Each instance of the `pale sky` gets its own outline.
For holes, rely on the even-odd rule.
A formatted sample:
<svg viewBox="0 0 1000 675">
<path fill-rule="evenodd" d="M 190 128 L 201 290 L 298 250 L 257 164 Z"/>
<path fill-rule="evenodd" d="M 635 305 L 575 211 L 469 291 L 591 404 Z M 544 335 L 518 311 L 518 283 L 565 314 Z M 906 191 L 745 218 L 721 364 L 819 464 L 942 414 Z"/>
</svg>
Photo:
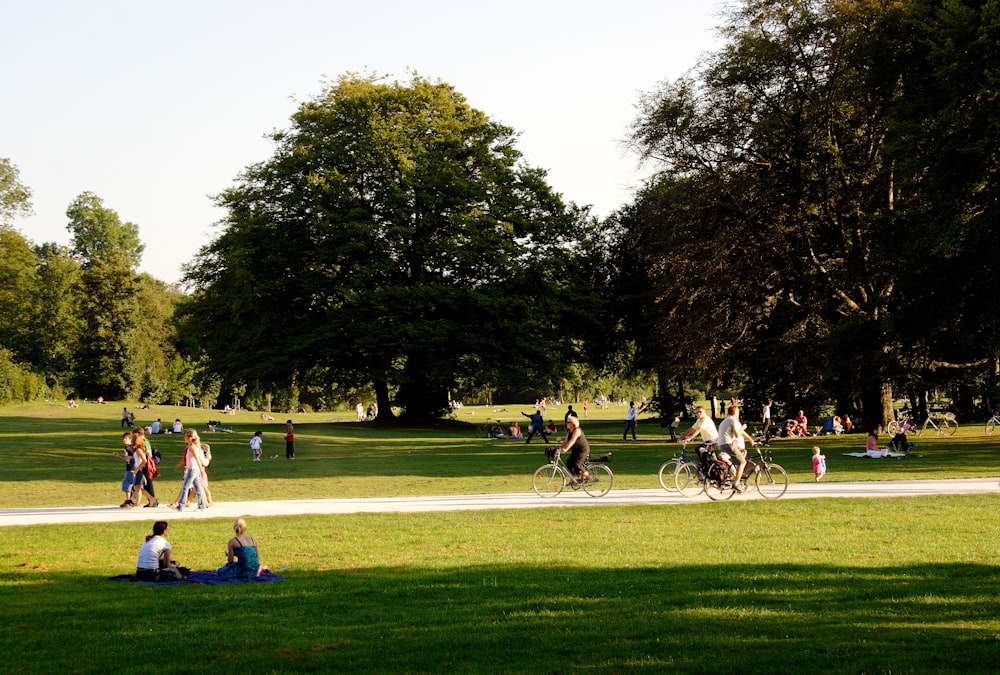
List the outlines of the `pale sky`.
<svg viewBox="0 0 1000 675">
<path fill-rule="evenodd" d="M 178 0 L 160 3 L 100 0 L 7 0 L 0 25 L 0 157 L 9 158 L 33 193 L 34 214 L 13 223 L 31 242 L 68 244 L 66 208 L 79 193 L 93 191 L 124 220 L 136 223 L 146 249 L 139 269 L 169 283 L 180 280 L 182 266 L 220 231 L 212 225 L 224 216 L 210 198 L 230 186 L 244 167 L 272 156 L 273 146 L 263 136 L 274 129 L 286 129 L 297 104 L 319 94 L 325 82 L 347 72 L 376 72 L 406 82 L 410 71 L 452 85 L 474 107 L 520 133 L 518 146 L 527 164 L 547 170 L 549 183 L 568 202 L 591 206 L 601 218 L 627 203 L 645 172 L 622 145 L 641 93 L 687 73 L 705 53 L 721 45 L 716 29 L 724 0 L 509 1 L 301 0 Z"/>
</svg>

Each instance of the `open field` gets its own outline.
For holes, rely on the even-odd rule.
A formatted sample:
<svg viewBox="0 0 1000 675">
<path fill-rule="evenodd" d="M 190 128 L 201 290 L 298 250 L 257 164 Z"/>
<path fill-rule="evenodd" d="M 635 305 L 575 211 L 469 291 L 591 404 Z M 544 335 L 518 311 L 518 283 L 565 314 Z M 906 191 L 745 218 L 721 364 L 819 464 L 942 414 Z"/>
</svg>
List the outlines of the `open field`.
<svg viewBox="0 0 1000 675">
<path fill-rule="evenodd" d="M 530 472 L 544 461 L 540 437 L 527 445 L 522 442 L 476 438 L 473 425 L 498 416 L 508 421 L 530 406 L 504 406 L 509 412 L 467 407 L 458 411 L 457 420 L 431 429 L 378 428 L 353 422 L 353 413 L 292 415 L 296 428 L 296 460 L 284 460 L 284 415 L 276 414 L 276 421 L 262 423 L 256 413 L 224 415 L 217 411 L 157 406 L 151 411 L 139 411 L 138 423 L 147 424 L 158 417 L 167 422 L 176 418 L 204 432 L 207 420 L 220 419 L 236 433 L 203 433 L 203 439 L 212 445 L 211 486 L 214 498 L 221 501 L 303 498 L 469 494 L 530 491 Z M 91 404 L 72 410 L 54 404 L 0 407 L 0 507 L 120 504 L 119 487 L 123 464 L 111 455 L 120 449 L 120 403 Z M 954 437 L 914 437 L 920 457 L 902 461 L 867 460 L 844 457 L 843 452 L 864 451 L 864 434 L 798 439 L 778 439 L 771 444 L 774 461 L 787 468 L 792 482 L 811 481 L 811 446 L 820 445 L 829 460 L 828 481 L 1000 476 L 1000 434 L 985 437 L 982 424 L 964 425 Z M 658 487 L 655 471 L 677 449 L 658 422 L 639 420 L 639 441 L 621 441 L 623 409 L 614 406 L 606 411 L 592 411 L 582 424 L 595 453 L 612 452 L 617 489 Z M 164 503 L 175 499 L 182 472 L 171 469 L 182 457 L 183 437 L 161 434 L 154 439 L 164 458 L 156 488 Z M 248 441 L 256 428 L 264 431 L 264 462 L 251 463 Z M 549 416 L 560 422 L 565 407 L 549 408 Z"/>
<path fill-rule="evenodd" d="M 0 529 L 0 652 L 6 673 L 84 672 L 445 672 L 924 673 L 995 672 L 1000 665 L 997 494 L 896 499 L 745 501 L 672 507 L 643 506 L 442 513 L 374 514 L 253 518 L 250 523 L 267 565 L 286 569 L 287 582 L 252 586 L 158 587 L 111 583 L 105 576 L 129 572 L 149 524 L 51 525 Z M 283 458 L 252 465 L 246 443 L 259 422 L 250 412 L 228 417 L 237 434 L 205 434 L 213 446 L 212 485 L 216 500 L 530 491 L 530 471 L 542 461 L 541 445 L 476 439 L 468 428 L 447 424 L 436 430 L 383 430 L 364 425 L 327 423 L 330 415 L 295 416 L 297 460 L 285 461 L 281 436 L 285 415 L 265 427 L 265 454 Z M 67 410 L 54 405 L 0 408 L 0 507 L 118 503 L 121 466 L 109 453 L 117 448 L 119 404 Z M 1000 475 L 999 438 L 986 439 L 979 424 L 950 439 L 916 439 L 920 457 L 899 461 L 851 459 L 839 453 L 863 448 L 864 436 L 815 439 L 828 456 L 830 481 Z M 617 488 L 655 487 L 655 469 L 671 452 L 658 425 L 639 423 L 640 441 L 622 443 L 617 413 L 607 421 L 583 421 L 597 451 L 613 450 Z M 181 564 L 204 570 L 220 566 L 231 521 L 210 517 L 178 520 L 169 535 Z M 774 442 L 774 454 L 796 481 L 809 481 L 812 439 Z M 152 413 L 200 428 L 218 412 L 161 408 Z M 160 437 L 167 466 L 180 456 L 180 438 Z M 161 481 L 161 499 L 175 497 L 179 476 Z"/>
</svg>

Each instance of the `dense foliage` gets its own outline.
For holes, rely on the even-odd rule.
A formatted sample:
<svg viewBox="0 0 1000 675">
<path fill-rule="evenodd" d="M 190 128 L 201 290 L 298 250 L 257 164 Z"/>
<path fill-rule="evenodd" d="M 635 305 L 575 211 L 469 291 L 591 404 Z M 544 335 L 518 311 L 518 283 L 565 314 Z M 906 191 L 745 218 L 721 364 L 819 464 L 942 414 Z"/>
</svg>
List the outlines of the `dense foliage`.
<svg viewBox="0 0 1000 675">
<path fill-rule="evenodd" d="M 994 361 L 998 350 L 994 319 L 980 320 L 983 305 L 1000 290 L 995 269 L 997 126 L 996 81 L 1000 35 L 996 3 L 751 0 L 733 11 L 724 32 L 728 43 L 691 76 L 667 83 L 645 97 L 632 131 L 633 146 L 659 170 L 617 222 L 633 246 L 635 267 L 621 270 L 622 288 L 634 288 L 645 313 L 631 323 L 645 364 L 678 378 L 699 374 L 796 405 L 833 398 L 842 410 L 861 411 L 874 424 L 889 416 L 893 385 L 905 387 L 922 407 L 927 390 Z"/>
<path fill-rule="evenodd" d="M 246 171 L 238 184 L 218 199 L 228 213 L 222 234 L 204 249 L 186 276 L 197 290 L 187 308 L 187 333 L 195 335 L 216 370 L 227 378 L 276 386 L 323 381 L 358 387 L 374 386 L 380 415 L 397 405 L 412 419 L 426 419 L 445 411 L 458 383 L 471 388 L 485 384 L 547 387 L 559 377 L 557 367 L 572 359 L 586 330 L 592 297 L 584 266 L 590 232 L 585 214 L 566 207 L 545 182 L 544 172 L 525 166 L 514 146 L 515 133 L 473 108 L 450 86 L 415 77 L 409 84 L 385 83 L 370 77 L 344 76 L 294 114 L 290 130 L 275 134 L 275 157 Z"/>
<path fill-rule="evenodd" d="M 28 242 L 12 223 L 30 211 L 31 193 L 9 160 L 0 161 L 0 401 L 50 394 L 215 404 L 222 399 L 260 409 L 322 408 L 376 398 L 380 415 L 401 408 L 410 419 L 425 420 L 446 410 L 450 398 L 489 401 L 495 392 L 522 399 L 548 394 L 630 396 L 656 377 L 660 411 L 677 412 L 696 383 L 704 396 L 776 399 L 778 415 L 806 408 L 814 418 L 834 408 L 878 425 L 892 414 L 892 399 L 906 396 L 921 413 L 946 399 L 964 415 L 987 412 L 1000 402 L 1000 318 L 985 310 L 1000 292 L 997 210 L 1000 161 L 1000 0 L 745 0 L 730 5 L 722 46 L 687 75 L 643 95 L 630 135 L 632 147 L 657 170 L 630 202 L 601 224 L 553 192 L 542 170 L 528 166 L 515 146 L 516 133 L 469 105 L 452 87 L 415 76 L 407 83 L 346 74 L 299 107 L 288 129 L 274 133 L 274 156 L 245 170 L 217 202 L 227 211 L 219 234 L 185 270 L 190 296 L 135 271 L 143 250 L 136 225 L 123 221 L 94 194 L 83 192 L 67 207 L 70 246 Z"/>
</svg>

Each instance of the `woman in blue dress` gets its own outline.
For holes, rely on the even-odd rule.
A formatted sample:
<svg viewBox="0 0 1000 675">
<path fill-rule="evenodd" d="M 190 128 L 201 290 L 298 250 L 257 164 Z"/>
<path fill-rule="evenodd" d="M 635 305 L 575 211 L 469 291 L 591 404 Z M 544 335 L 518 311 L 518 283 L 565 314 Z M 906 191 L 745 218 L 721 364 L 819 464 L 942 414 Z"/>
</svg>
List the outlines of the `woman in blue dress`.
<svg viewBox="0 0 1000 675">
<path fill-rule="evenodd" d="M 227 553 L 228 563 L 217 570 L 217 575 L 221 578 L 229 579 L 238 578 L 254 579 L 259 575 L 261 568 L 259 561 L 259 550 L 253 537 L 246 534 L 247 524 L 243 518 L 239 518 L 234 523 L 233 528 L 236 536 L 230 539 L 227 545 Z"/>
</svg>

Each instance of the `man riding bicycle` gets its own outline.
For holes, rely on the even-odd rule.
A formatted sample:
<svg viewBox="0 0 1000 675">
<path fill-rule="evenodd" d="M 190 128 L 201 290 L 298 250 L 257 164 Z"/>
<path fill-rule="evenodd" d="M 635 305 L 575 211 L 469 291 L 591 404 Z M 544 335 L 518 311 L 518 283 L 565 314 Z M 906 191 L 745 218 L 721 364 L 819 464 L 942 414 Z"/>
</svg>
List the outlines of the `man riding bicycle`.
<svg viewBox="0 0 1000 675">
<path fill-rule="evenodd" d="M 718 431 L 719 450 L 728 453 L 736 459 L 736 477 L 734 487 L 734 491 L 741 492 L 740 483 L 747 461 L 745 446 L 745 441 L 749 441 L 753 447 L 756 443 L 739 420 L 739 407 L 735 405 L 730 405 L 727 411 L 727 417 L 719 424 Z"/>
<path fill-rule="evenodd" d="M 718 432 L 715 424 L 711 417 L 706 414 L 703 406 L 698 406 L 695 410 L 696 417 L 692 426 L 687 430 L 678 436 L 678 441 L 684 443 L 695 436 L 700 432 L 704 446 L 705 445 L 716 443 L 718 438 Z M 708 453 L 703 452 L 699 452 L 699 459 L 703 468 L 707 467 Z"/>
<path fill-rule="evenodd" d="M 718 438 L 718 431 L 714 422 L 705 412 L 703 407 L 699 406 L 695 409 L 696 419 L 692 426 L 678 437 L 679 442 L 685 442 L 692 438 L 700 432 L 702 437 L 703 442 L 707 444 L 716 442 Z"/>
</svg>

